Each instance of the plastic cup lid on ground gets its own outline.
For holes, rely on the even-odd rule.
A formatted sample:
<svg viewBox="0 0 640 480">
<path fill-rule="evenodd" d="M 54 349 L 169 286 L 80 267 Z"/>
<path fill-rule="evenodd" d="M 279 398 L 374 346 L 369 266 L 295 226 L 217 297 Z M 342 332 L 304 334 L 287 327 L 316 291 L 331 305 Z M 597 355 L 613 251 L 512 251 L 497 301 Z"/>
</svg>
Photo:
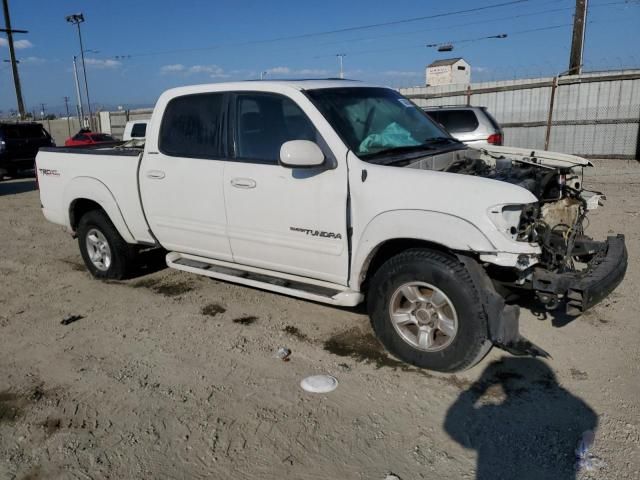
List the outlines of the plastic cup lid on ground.
<svg viewBox="0 0 640 480">
<path fill-rule="evenodd" d="M 327 393 L 332 391 L 337 388 L 338 382 L 336 378 L 330 375 L 315 375 L 304 378 L 300 383 L 301 388 L 308 392 L 317 393 Z"/>
</svg>

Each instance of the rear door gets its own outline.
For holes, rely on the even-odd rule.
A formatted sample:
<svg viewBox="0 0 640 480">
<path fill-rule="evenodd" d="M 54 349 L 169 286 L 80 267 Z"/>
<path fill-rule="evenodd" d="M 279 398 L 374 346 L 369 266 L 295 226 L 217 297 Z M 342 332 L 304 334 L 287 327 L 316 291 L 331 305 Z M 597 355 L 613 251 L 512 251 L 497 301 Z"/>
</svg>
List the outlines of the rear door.
<svg viewBox="0 0 640 480">
<path fill-rule="evenodd" d="M 173 98 L 167 103 L 160 126 L 153 131 L 157 133 L 157 142 L 152 142 L 145 151 L 139 174 L 141 195 L 145 213 L 152 231 L 163 247 L 170 250 L 224 260 L 233 260 L 226 232 L 226 217 L 222 181 L 226 146 L 224 129 L 227 95 L 221 92 L 186 95 Z"/>
<path fill-rule="evenodd" d="M 223 182 L 230 240 L 234 262 L 346 285 L 348 264 L 347 231 L 347 175 L 345 162 L 336 160 L 309 118 L 290 97 L 274 93 L 239 92 L 230 98 L 231 116 L 231 136 L 236 158 L 226 162 Z M 312 140 L 325 152 L 325 166 L 310 169 L 293 169 L 280 166 L 278 162 L 281 144 L 290 140 Z"/>
</svg>

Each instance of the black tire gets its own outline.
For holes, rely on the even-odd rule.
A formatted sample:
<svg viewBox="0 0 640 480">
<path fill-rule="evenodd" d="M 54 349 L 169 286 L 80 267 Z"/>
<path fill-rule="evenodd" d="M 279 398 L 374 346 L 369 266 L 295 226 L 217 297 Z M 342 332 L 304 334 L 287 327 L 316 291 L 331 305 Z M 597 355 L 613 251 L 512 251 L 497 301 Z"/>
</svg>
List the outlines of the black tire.
<svg viewBox="0 0 640 480">
<path fill-rule="evenodd" d="M 470 368 L 481 360 L 491 350 L 492 344 L 488 338 L 487 318 L 477 288 L 463 264 L 454 256 L 427 249 L 410 249 L 387 260 L 373 275 L 367 295 L 367 306 L 373 327 L 378 337 L 389 352 L 406 362 L 419 367 L 442 372 L 455 372 Z M 438 288 L 449 298 L 457 315 L 457 330 L 450 343 L 438 351 L 424 351 L 412 345 L 397 332 L 391 321 L 390 304 L 393 295 L 401 286 L 411 282 L 424 282 Z"/>
<path fill-rule="evenodd" d="M 120 279 L 127 278 L 134 266 L 135 254 L 134 248 L 124 241 L 110 220 L 106 213 L 101 210 L 93 210 L 84 214 L 79 221 L 77 231 L 79 247 L 81 252 L 82 257 L 87 268 L 94 277 L 100 279 Z M 111 260 L 109 265 L 104 269 L 98 268 L 91 259 L 88 249 L 87 242 L 87 235 L 94 230 L 100 232 L 106 240 L 111 254 L 110 256 Z"/>
</svg>

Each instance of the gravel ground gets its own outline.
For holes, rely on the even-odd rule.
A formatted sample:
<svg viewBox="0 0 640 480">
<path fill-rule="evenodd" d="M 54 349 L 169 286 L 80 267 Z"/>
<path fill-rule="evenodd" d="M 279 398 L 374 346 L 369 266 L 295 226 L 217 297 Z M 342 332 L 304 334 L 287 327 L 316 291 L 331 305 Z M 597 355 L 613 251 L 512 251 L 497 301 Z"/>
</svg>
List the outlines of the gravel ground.
<svg viewBox="0 0 640 480">
<path fill-rule="evenodd" d="M 411 368 L 386 355 L 374 338 L 366 316 L 360 309 L 339 309 L 165 269 L 129 281 L 104 283 L 92 279 L 83 267 L 76 242 L 42 217 L 32 178 L 0 182 L 0 479 L 154 479 L 158 478 L 327 479 L 384 479 L 390 472 L 402 479 L 507 479 L 640 478 L 639 353 L 640 326 L 637 287 L 640 271 L 640 168 L 635 162 L 599 162 L 586 179 L 587 186 L 607 193 L 606 207 L 592 213 L 588 232 L 598 239 L 615 232 L 625 233 L 631 261 L 625 282 L 608 298 L 581 318 L 570 321 L 559 315 L 522 311 L 522 333 L 553 355 L 549 361 L 513 357 L 495 349 L 476 368 L 456 375 L 439 375 Z M 597 429 L 594 453 L 607 464 L 596 472 L 575 474 L 573 450 L 584 429 Z M 340 382 L 336 391 L 325 395 L 305 394 L 298 385 L 302 377 L 318 373 L 332 373 Z M 293 351 L 288 363 L 273 357 L 279 345 Z M 71 315 L 80 317 L 66 326 L 60 322 Z"/>
</svg>

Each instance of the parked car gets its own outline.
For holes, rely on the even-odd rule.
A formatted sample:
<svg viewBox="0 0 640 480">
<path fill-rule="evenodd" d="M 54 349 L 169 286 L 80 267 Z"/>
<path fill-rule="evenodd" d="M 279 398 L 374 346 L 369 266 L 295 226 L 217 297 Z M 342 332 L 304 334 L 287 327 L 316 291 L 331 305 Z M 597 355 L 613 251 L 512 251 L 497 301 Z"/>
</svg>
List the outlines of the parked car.
<svg viewBox="0 0 640 480">
<path fill-rule="evenodd" d="M 597 207 L 603 196 L 583 189 L 581 173 L 591 163 L 575 155 L 493 146 L 474 149 L 454 139 L 421 110 L 394 90 L 344 80 L 303 80 L 212 84 L 171 89 L 161 95 L 154 110 L 143 151 L 113 148 L 74 152 L 43 148 L 36 159 L 44 218 L 64 226 L 77 237 L 82 258 L 93 276 L 100 279 L 124 278 L 130 273 L 138 251 L 155 246 L 169 250 L 165 260 L 171 268 L 320 302 L 351 307 L 365 301 L 376 333 L 389 351 L 406 362 L 429 369 L 452 372 L 469 367 L 481 360 L 493 345 L 520 354 L 547 355 L 518 333 L 518 307 L 506 303 L 503 291 L 510 289 L 535 293 L 538 303 L 550 309 L 564 307 L 569 315 L 578 315 L 608 295 L 622 280 L 628 263 L 624 237 L 618 234 L 599 242 L 583 234 L 588 211 Z"/>
<path fill-rule="evenodd" d="M 103 133 L 97 133 L 85 130 L 81 130 L 75 135 L 68 138 L 65 142 L 65 147 L 89 146 L 93 146 L 103 144 L 107 144 L 117 142 L 111 135 Z"/>
<path fill-rule="evenodd" d="M 485 107 L 467 106 L 443 106 L 441 107 L 429 107 L 423 108 L 428 115 L 441 125 L 453 136 L 457 139 L 466 144 L 475 146 L 490 145 L 503 145 L 503 133 L 501 128 Z"/>
<path fill-rule="evenodd" d="M 149 120 L 136 120 L 132 121 L 129 121 L 126 123 L 123 135 L 123 141 L 138 140 L 144 140 L 146 136 L 146 130 Z"/>
<path fill-rule="evenodd" d="M 50 147 L 55 145 L 49 133 L 39 123 L 0 123 L 0 179 L 5 175 L 14 177 L 19 170 L 34 168 L 35 157 L 40 147 Z"/>
</svg>

